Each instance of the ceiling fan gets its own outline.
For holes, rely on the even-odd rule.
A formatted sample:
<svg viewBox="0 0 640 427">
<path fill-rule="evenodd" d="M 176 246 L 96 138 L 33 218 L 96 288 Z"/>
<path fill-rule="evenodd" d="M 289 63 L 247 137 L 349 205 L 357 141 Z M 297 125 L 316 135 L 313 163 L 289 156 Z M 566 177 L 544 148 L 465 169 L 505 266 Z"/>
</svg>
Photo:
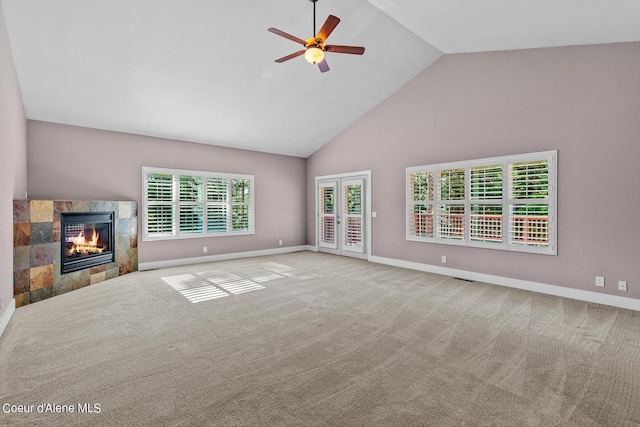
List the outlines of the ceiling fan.
<svg viewBox="0 0 640 427">
<path fill-rule="evenodd" d="M 324 57 L 324 52 L 340 53 L 362 55 L 366 51 L 364 47 L 332 45 L 325 44 L 327 39 L 331 33 L 336 27 L 341 20 L 337 17 L 330 14 L 318 33 L 315 32 L 316 17 L 315 4 L 318 0 L 310 0 L 313 4 L 313 33 L 315 37 L 304 40 L 291 35 L 273 27 L 268 28 L 268 31 L 285 38 L 291 40 L 304 46 L 304 49 L 275 60 L 278 64 L 304 54 L 306 60 L 312 64 L 317 64 L 321 72 L 328 72 L 330 69 Z"/>
</svg>

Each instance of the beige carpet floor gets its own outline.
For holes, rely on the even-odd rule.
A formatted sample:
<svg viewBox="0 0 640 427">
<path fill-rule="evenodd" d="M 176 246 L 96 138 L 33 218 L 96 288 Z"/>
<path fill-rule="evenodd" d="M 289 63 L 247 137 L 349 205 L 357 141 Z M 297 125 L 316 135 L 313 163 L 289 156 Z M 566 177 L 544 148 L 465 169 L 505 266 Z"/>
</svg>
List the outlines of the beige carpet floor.
<svg viewBox="0 0 640 427">
<path fill-rule="evenodd" d="M 77 425 L 135 426 L 148 425 L 297 426 L 640 426 L 640 313 L 622 309 L 380 265 L 332 255 L 302 252 L 291 254 L 220 262 L 134 273 L 17 309 L 0 342 L 0 425 L 58 426 Z M 32 407 L 32 413 L 12 413 L 6 404 Z"/>
</svg>

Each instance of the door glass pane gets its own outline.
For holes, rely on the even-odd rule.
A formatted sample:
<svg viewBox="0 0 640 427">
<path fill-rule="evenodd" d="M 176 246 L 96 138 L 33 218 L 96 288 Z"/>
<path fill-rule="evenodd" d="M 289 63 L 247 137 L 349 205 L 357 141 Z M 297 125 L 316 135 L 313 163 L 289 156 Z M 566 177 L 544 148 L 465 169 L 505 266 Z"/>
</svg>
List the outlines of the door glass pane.
<svg viewBox="0 0 640 427">
<path fill-rule="evenodd" d="M 344 185 L 345 210 L 345 214 L 351 214 L 360 215 L 362 212 L 362 185 Z"/>
<path fill-rule="evenodd" d="M 321 197 L 321 204 L 323 207 L 323 214 L 334 214 L 334 187 L 321 187 L 322 192 Z"/>
<path fill-rule="evenodd" d="M 347 217 L 346 222 L 345 232 L 345 236 L 344 240 L 347 247 L 357 247 L 361 246 L 362 242 L 362 217 Z"/>
<path fill-rule="evenodd" d="M 335 244 L 335 217 L 323 217 L 321 224 L 321 233 L 322 241 L 326 243 Z"/>
</svg>

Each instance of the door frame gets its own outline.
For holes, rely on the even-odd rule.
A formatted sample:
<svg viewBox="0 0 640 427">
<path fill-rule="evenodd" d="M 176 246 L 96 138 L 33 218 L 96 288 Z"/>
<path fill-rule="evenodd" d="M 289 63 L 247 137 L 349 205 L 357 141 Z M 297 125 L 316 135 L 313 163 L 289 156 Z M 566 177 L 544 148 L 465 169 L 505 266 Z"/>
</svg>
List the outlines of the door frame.
<svg viewBox="0 0 640 427">
<path fill-rule="evenodd" d="M 315 252 L 320 251 L 319 242 L 320 244 L 319 231 L 319 182 L 323 180 L 340 179 L 345 179 L 360 177 L 364 178 L 365 191 L 364 232 L 365 248 L 364 259 L 369 260 L 371 256 L 371 192 L 371 184 L 372 170 L 360 171 L 336 174 L 317 176 L 315 178 L 315 187 L 314 192 L 315 196 L 314 207 L 315 237 Z"/>
</svg>

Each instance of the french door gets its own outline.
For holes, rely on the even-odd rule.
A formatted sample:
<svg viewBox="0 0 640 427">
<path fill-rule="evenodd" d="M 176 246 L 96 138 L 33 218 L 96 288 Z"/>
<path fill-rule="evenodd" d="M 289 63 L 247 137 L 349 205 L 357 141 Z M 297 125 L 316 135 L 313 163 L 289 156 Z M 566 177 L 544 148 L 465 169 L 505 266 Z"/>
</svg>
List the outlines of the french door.
<svg viewBox="0 0 640 427">
<path fill-rule="evenodd" d="M 318 179 L 317 193 L 318 199 L 317 225 L 318 235 L 318 250 L 325 252 L 367 259 L 368 229 L 367 216 L 367 190 L 368 178 L 365 174 L 332 178 L 324 178 Z"/>
</svg>

